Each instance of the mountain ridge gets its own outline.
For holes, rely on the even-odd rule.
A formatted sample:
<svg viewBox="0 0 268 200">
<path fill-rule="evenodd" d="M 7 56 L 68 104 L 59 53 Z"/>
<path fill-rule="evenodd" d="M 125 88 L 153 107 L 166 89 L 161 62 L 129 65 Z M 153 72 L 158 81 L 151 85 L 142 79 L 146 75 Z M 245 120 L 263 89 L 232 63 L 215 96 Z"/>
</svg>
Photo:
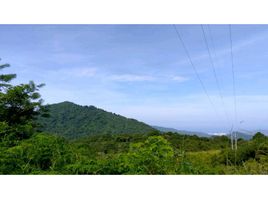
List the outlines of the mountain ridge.
<svg viewBox="0 0 268 200">
<path fill-rule="evenodd" d="M 65 101 L 59 103 L 47 105 L 46 107 L 49 111 L 50 117 L 46 118 L 39 118 L 38 121 L 41 126 L 42 126 L 41 131 L 52 133 L 65 137 L 69 139 L 73 139 L 96 134 L 106 134 L 135 133 L 146 133 L 151 132 L 156 130 L 148 125 L 135 119 L 129 118 L 110 112 L 104 110 L 91 105 L 89 106 L 84 106 L 78 105 L 72 102 Z"/>
<path fill-rule="evenodd" d="M 221 136 L 221 135 L 205 133 L 203 132 L 191 131 L 183 130 L 179 130 L 174 128 L 170 128 L 158 126 L 151 126 L 154 128 L 159 131 L 164 133 L 169 132 L 174 132 L 179 134 L 192 135 L 196 135 L 200 137 L 212 137 Z M 239 131 L 237 133 L 238 140 L 240 138 L 245 140 L 249 140 L 259 131 L 255 131 L 257 132 L 251 134 Z M 222 134 L 222 136 L 226 136 L 230 138 L 230 134 Z"/>
<path fill-rule="evenodd" d="M 210 137 L 212 136 L 206 133 L 200 132 L 190 131 L 182 130 L 178 130 L 174 128 L 170 128 L 158 126 L 152 126 L 152 127 L 161 132 L 174 132 L 179 134 L 192 135 L 196 135 L 200 137 Z"/>
</svg>

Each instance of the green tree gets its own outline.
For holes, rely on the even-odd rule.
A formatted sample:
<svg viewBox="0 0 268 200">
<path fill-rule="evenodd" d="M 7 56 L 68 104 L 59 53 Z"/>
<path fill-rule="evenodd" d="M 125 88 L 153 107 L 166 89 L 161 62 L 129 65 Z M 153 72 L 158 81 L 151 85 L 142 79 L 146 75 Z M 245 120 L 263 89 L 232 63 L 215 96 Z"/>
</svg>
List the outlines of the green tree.
<svg viewBox="0 0 268 200">
<path fill-rule="evenodd" d="M 255 147 L 256 160 L 263 162 L 263 161 L 267 162 L 268 160 L 268 137 L 263 134 L 259 132 L 257 132 L 253 137 L 252 139 Z"/>
<path fill-rule="evenodd" d="M 255 141 L 263 141 L 267 139 L 267 137 L 263 134 L 261 132 L 257 132 L 253 137 L 252 139 Z"/>
<path fill-rule="evenodd" d="M 10 146 L 17 144 L 21 139 L 25 139 L 30 137 L 33 133 L 37 125 L 35 121 L 38 115 L 42 112 L 46 115 L 44 108 L 42 105 L 43 101 L 40 94 L 38 92 L 40 88 L 44 86 L 44 84 L 36 85 L 32 80 L 27 84 L 22 84 L 13 86 L 9 82 L 17 76 L 14 74 L 1 74 L 0 77 L 0 141 Z M 10 66 L 7 64 L 3 64 L 5 65 L 0 65 L 0 70 Z"/>
<path fill-rule="evenodd" d="M 12 79 L 16 78 L 16 74 L 1 74 L 0 77 L 0 92 L 8 87 L 12 86 L 9 84 L 8 84 Z M 0 70 L 11 66 L 8 64 L 0 64 Z M 1 58 L 0 60 L 1 62 Z"/>
</svg>

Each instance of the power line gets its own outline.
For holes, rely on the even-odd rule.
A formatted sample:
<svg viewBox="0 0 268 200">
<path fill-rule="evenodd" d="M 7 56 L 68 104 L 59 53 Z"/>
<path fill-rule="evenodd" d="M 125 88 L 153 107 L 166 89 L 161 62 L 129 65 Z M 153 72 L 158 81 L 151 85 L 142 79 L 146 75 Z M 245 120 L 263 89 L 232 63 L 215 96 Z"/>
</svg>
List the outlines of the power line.
<svg viewBox="0 0 268 200">
<path fill-rule="evenodd" d="M 209 33 L 209 37 L 210 37 L 213 49 L 214 57 L 216 61 L 218 60 L 218 56 L 216 51 L 215 44 L 213 37 L 212 31 L 211 30 L 210 25 L 207 25 L 207 26 Z M 230 118 L 229 113 L 227 110 L 228 109 L 223 109 L 225 110 L 225 114 L 227 118 L 227 121 L 231 124 L 230 128 L 231 127 L 233 126 Z M 222 101 L 225 107 L 225 103 L 223 99 Z"/>
<path fill-rule="evenodd" d="M 207 97 L 211 105 L 216 113 L 218 114 L 218 113 L 215 106 L 212 101 L 203 82 L 193 62 L 190 55 L 184 42 L 178 30 L 177 29 L 176 25 L 173 25 L 173 26 L 178 37 L 188 58 L 191 65 L 195 73 L 195 74 L 201 85 L 203 90 Z"/>
<path fill-rule="evenodd" d="M 209 33 L 209 34 L 211 41 L 213 49 L 215 59 L 217 60 L 217 56 L 216 52 L 215 48 L 216 50 L 214 40 L 212 35 L 212 31 L 211 30 L 210 25 L 207 25 L 207 26 Z"/>
<path fill-rule="evenodd" d="M 232 28 L 230 24 L 229 26 L 230 46 L 231 60 L 232 72 L 232 76 L 233 82 L 232 80 L 233 88 L 234 105 L 234 122 L 236 128 L 237 122 L 237 104 L 236 95 L 235 74 L 234 68 L 233 53 L 233 49 L 232 32 Z M 235 149 L 237 149 L 237 135 L 236 131 L 234 135 L 235 141 Z"/>
<path fill-rule="evenodd" d="M 217 75 L 215 66 L 211 53 L 208 43 L 206 35 L 204 28 L 204 27 L 205 26 L 201 25 L 202 32 L 203 34 L 203 38 L 205 42 L 207 51 L 208 51 L 209 57 L 209 58 L 213 71 L 214 78 L 215 78 L 218 91 L 221 101 L 225 115 L 227 121 L 229 124 L 229 118 L 224 101 L 222 93 L 222 90 L 220 85 L 218 76 Z M 215 53 L 215 47 L 213 42 L 214 51 Z M 212 35 L 211 38 L 211 39 L 213 43 Z M 211 35 L 211 32 L 210 33 Z"/>
</svg>

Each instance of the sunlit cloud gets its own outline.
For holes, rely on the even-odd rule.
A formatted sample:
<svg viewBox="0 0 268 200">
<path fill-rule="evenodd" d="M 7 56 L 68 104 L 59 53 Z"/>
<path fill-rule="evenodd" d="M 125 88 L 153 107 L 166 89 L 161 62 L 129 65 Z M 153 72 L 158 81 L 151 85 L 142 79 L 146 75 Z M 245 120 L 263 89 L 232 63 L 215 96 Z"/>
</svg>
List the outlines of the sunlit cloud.
<svg viewBox="0 0 268 200">
<path fill-rule="evenodd" d="M 97 72 L 97 68 L 93 67 L 75 67 L 77 68 L 72 68 L 60 69 L 52 71 L 50 72 L 53 73 L 60 74 L 64 77 L 68 78 L 69 77 L 75 77 L 80 78 L 87 77 L 91 77 L 95 76 Z"/>
<path fill-rule="evenodd" d="M 113 75 L 108 78 L 110 80 L 117 81 L 128 82 L 145 81 L 152 81 L 156 79 L 152 76 L 144 75 L 138 75 L 128 74 L 124 74 L 122 75 Z"/>
<path fill-rule="evenodd" d="M 188 80 L 189 80 L 189 78 L 181 76 L 173 76 L 172 79 L 174 81 L 180 82 L 184 82 Z"/>
</svg>

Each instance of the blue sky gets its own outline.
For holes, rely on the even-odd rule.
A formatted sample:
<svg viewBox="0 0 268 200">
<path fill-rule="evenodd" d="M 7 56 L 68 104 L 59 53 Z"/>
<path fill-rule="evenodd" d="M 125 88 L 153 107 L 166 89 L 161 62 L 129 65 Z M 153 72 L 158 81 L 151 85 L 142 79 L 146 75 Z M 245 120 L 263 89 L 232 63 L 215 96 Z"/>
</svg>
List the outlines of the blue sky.
<svg viewBox="0 0 268 200">
<path fill-rule="evenodd" d="M 40 91 L 46 103 L 55 103 L 68 100 L 81 105 L 91 105 L 154 125 L 191 130 L 211 132 L 225 132 L 229 130 L 234 120 L 234 112 L 229 32 L 228 25 L 209 25 L 211 32 L 210 36 L 208 26 L 204 27 L 222 90 L 225 107 L 222 105 L 206 47 L 204 42 L 200 25 L 181 25 L 177 26 L 211 98 L 216 108 L 216 112 L 212 107 L 203 91 L 201 86 L 177 37 L 172 25 L 0 25 L 0 56 L 3 62 L 11 63 L 11 68 L 5 69 L 2 73 L 15 72 L 18 77 L 13 83 L 26 82 L 30 80 L 47 85 Z M 255 130 L 260 129 L 268 129 L 268 91 L 266 87 L 268 83 L 268 25 L 232 25 L 234 62 L 237 97 L 237 109 L 238 119 L 236 125 L 237 129 Z M 225 118 L 225 109 L 229 119 Z M 243 124 L 238 122 L 243 120 Z"/>
</svg>

